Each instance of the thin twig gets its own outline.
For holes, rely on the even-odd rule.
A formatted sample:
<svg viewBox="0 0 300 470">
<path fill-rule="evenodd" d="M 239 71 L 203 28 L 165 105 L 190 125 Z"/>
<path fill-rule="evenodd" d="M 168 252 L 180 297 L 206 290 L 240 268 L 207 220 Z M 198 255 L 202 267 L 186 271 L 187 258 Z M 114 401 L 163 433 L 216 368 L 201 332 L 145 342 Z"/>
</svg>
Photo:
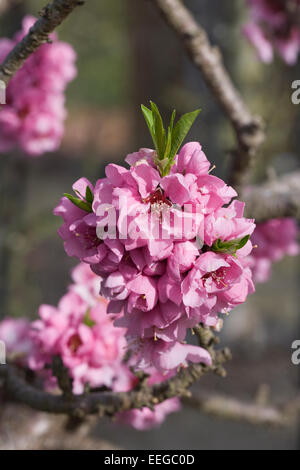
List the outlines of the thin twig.
<svg viewBox="0 0 300 470">
<path fill-rule="evenodd" d="M 0 67 L 0 80 L 7 84 L 17 71 L 24 64 L 25 60 L 41 46 L 49 41 L 49 36 L 66 18 L 77 6 L 84 4 L 84 1 L 80 0 L 52 0 L 40 13 L 40 17 L 32 27 L 29 32 L 14 48 L 8 55 Z"/>
<path fill-rule="evenodd" d="M 252 114 L 236 88 L 223 63 L 221 53 L 219 49 L 211 45 L 206 32 L 196 21 L 191 13 L 183 4 L 180 0 L 150 0 L 157 7 L 168 24 L 175 31 L 182 41 L 194 65 L 199 68 L 208 86 L 211 90 L 215 98 L 231 122 L 237 138 L 237 148 L 233 152 L 233 163 L 230 178 L 230 183 L 237 187 L 244 185 L 247 180 L 256 155 L 258 150 L 265 138 L 263 122 L 261 118 Z"/>
</svg>

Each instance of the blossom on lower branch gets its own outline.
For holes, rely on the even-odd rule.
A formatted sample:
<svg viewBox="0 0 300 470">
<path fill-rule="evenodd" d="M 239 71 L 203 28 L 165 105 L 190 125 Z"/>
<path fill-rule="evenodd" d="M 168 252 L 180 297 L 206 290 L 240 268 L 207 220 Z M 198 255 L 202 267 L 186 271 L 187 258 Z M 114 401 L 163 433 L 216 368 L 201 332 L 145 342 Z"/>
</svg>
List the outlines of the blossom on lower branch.
<svg viewBox="0 0 300 470">
<path fill-rule="evenodd" d="M 105 387 L 114 390 L 125 385 L 129 390 L 132 376 L 122 362 L 126 349 L 126 342 L 123 329 L 116 329 L 113 325 L 113 319 L 106 314 L 107 300 L 98 297 L 94 305 L 91 305 L 75 291 L 71 290 L 60 300 L 57 308 L 47 305 L 42 305 L 39 310 L 39 319 L 32 323 L 31 337 L 35 346 L 33 353 L 29 358 L 29 368 L 38 371 L 44 370 L 46 364 L 51 364 L 52 356 L 60 356 L 68 369 L 73 380 L 73 390 L 75 394 L 81 394 L 88 385 L 92 388 Z"/>
<path fill-rule="evenodd" d="M 210 164 L 199 143 L 192 142 L 185 145 L 169 164 L 166 160 L 159 161 L 157 151 L 143 149 L 126 157 L 129 168 L 113 164 L 106 166 L 106 177 L 99 180 L 93 185 L 83 177 L 73 187 L 76 196 L 65 195 L 55 210 L 55 214 L 63 217 L 64 223 L 59 231 L 67 253 L 90 265 L 92 269 L 102 280 L 100 291 L 109 301 L 108 310 L 109 314 L 118 314 L 115 325 L 124 329 L 138 368 L 155 367 L 160 373 L 165 374 L 191 362 L 210 364 L 211 359 L 207 351 L 202 348 L 185 344 L 187 330 L 200 323 L 217 328 L 220 323 L 219 317 L 245 301 L 248 295 L 254 291 L 250 268 L 243 261 L 253 251 L 250 237 L 255 227 L 254 221 L 243 217 L 244 204 L 236 200 L 231 202 L 238 194 L 222 180 L 210 174 Z"/>
<path fill-rule="evenodd" d="M 156 427 L 162 424 L 168 414 L 179 411 L 181 407 L 180 400 L 177 398 L 170 398 L 157 405 L 154 406 L 153 410 L 148 409 L 150 408 L 145 407 L 141 409 L 134 409 L 123 412 L 118 413 L 116 416 L 118 422 L 124 424 L 128 424 L 138 430 L 147 430 L 151 428 Z M 148 380 L 148 384 L 151 385 L 161 382 L 169 378 L 154 371 L 150 376 Z"/>
<path fill-rule="evenodd" d="M 52 376 L 51 367 L 53 356 L 60 356 L 73 381 L 73 394 L 81 394 L 88 388 L 92 389 L 103 388 L 116 392 L 129 392 L 139 381 L 131 370 L 132 359 L 129 363 L 124 360 L 127 349 L 124 329 L 113 327 L 114 316 L 106 314 L 107 301 L 100 296 L 96 288 L 100 279 L 93 273 L 88 265 L 81 263 L 72 272 L 73 283 L 60 301 L 57 307 L 42 305 L 39 309 L 39 319 L 31 323 L 24 319 L 14 319 L 8 318 L 0 322 L 0 339 L 6 343 L 8 360 L 13 362 L 20 366 L 30 368 L 39 376 L 44 379 L 46 388 L 52 390 L 57 388 L 56 379 Z M 145 407 L 117 413 L 116 418 L 117 422 L 128 424 L 139 430 L 147 429 L 161 424 L 167 415 L 180 409 L 180 400 L 176 398 L 170 398 L 157 405 L 151 410 Z M 152 385 L 171 377 L 172 373 L 163 376 L 153 368 L 146 368 L 145 372 L 149 375 L 148 384 Z"/>
</svg>

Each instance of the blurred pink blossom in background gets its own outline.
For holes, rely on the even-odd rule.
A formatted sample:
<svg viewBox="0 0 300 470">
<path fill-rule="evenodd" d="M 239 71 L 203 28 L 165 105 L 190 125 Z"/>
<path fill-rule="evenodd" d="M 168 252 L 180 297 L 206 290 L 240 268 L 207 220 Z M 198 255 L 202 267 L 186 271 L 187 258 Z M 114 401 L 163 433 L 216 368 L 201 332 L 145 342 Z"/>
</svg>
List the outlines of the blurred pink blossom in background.
<svg viewBox="0 0 300 470">
<path fill-rule="evenodd" d="M 296 20 L 297 15 L 292 13 L 288 8 L 286 0 L 246 0 L 250 10 L 249 13 L 250 17 L 248 22 L 244 25 L 243 30 L 244 34 L 256 49 L 261 60 L 266 63 L 272 62 L 274 55 L 275 50 L 283 60 L 289 65 L 294 65 L 297 61 L 300 48 L 300 27 Z M 300 0 L 295 0 L 294 4 L 300 11 Z"/>
<path fill-rule="evenodd" d="M 272 264 L 281 260 L 287 255 L 292 256 L 297 256 L 300 251 L 300 246 L 298 241 L 299 231 L 297 221 L 292 218 L 281 218 L 273 219 L 263 223 L 259 223 L 252 237 L 252 243 L 256 246 L 247 260 L 247 262 L 251 269 L 253 274 L 253 278 L 255 282 L 265 282 L 269 280 L 271 274 Z"/>
<path fill-rule="evenodd" d="M 55 151 L 60 145 L 64 130 L 64 121 L 66 117 L 65 100 L 64 94 L 67 84 L 75 78 L 77 72 L 75 67 L 76 53 L 70 45 L 64 42 L 58 41 L 56 34 L 51 34 L 52 44 L 44 44 L 33 54 L 28 58 L 22 67 L 9 82 L 6 92 L 6 104 L 2 106 L 0 113 L 0 152 L 6 152 L 16 147 L 20 149 L 27 154 L 34 157 L 42 155 L 43 153 Z M 22 31 L 16 34 L 13 40 L 4 38 L 0 39 L 0 63 L 4 60 L 7 55 L 29 30 L 36 20 L 30 16 L 26 16 L 23 21 Z"/>
<path fill-rule="evenodd" d="M 7 360 L 14 360 L 18 364 L 22 366 L 26 365 L 27 361 L 27 357 L 32 351 L 33 345 L 29 335 L 30 329 L 30 322 L 24 318 L 15 319 L 7 317 L 0 322 L 0 340 L 5 343 Z"/>
</svg>

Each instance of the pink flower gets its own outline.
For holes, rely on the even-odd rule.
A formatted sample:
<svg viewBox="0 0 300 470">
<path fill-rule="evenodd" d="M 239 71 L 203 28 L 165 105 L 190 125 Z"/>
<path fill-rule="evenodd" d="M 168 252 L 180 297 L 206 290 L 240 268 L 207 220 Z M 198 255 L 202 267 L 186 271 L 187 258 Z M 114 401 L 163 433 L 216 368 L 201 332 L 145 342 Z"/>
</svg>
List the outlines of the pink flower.
<svg viewBox="0 0 300 470">
<path fill-rule="evenodd" d="M 127 288 L 129 289 L 130 293 L 128 301 L 128 311 L 131 312 L 134 308 L 144 312 L 152 310 L 158 301 L 158 297 L 157 286 L 156 282 L 153 278 L 141 275 L 140 275 L 127 283 Z"/>
<path fill-rule="evenodd" d="M 99 301 L 100 297 L 99 291 L 100 293 L 101 278 L 94 273 L 89 264 L 81 263 L 72 270 L 72 277 L 73 283 L 70 287 L 70 290 L 75 292 L 91 306 L 95 305 Z"/>
<path fill-rule="evenodd" d="M 196 180 L 191 181 L 190 189 L 191 199 L 192 204 L 197 204 L 201 207 L 204 214 L 208 214 L 220 208 L 225 204 L 229 204 L 233 197 L 234 199 L 237 195 L 236 191 L 232 188 L 226 185 L 221 179 L 211 175 L 199 175 Z"/>
<path fill-rule="evenodd" d="M 122 243 L 118 240 L 111 239 L 107 238 L 98 246 L 97 253 L 97 257 L 93 261 L 92 267 L 93 271 L 99 275 L 100 277 L 104 276 L 104 277 L 115 271 L 119 266 L 123 258 L 124 251 L 124 247 Z"/>
<path fill-rule="evenodd" d="M 273 45 L 265 35 L 262 29 L 255 23 L 249 21 L 243 28 L 243 32 L 245 36 L 249 41 L 256 49 L 258 54 L 261 61 L 267 63 L 272 63 L 274 55 L 273 50 Z"/>
<path fill-rule="evenodd" d="M 22 67 L 15 75 L 9 83 L 6 92 L 6 104 L 0 112 L 0 151 L 5 152 L 15 147 L 19 148 L 27 154 L 33 156 L 38 156 L 46 152 L 55 151 L 60 145 L 64 130 L 64 121 L 66 116 L 64 92 L 67 84 L 76 77 L 76 69 L 75 65 L 76 55 L 72 47 L 65 43 L 58 41 L 55 33 L 51 37 L 53 43 L 43 45 L 33 54 L 26 61 Z M 22 39 L 36 19 L 27 15 L 23 21 L 23 30 L 17 34 L 13 40 L 0 39 L 0 56 L 1 62 L 20 39 Z"/>
<path fill-rule="evenodd" d="M 292 27 L 289 34 L 287 37 L 282 37 L 278 36 L 275 40 L 275 46 L 279 54 L 285 62 L 289 65 L 295 65 L 297 62 L 300 49 L 300 30 L 296 27 Z"/>
<path fill-rule="evenodd" d="M 244 34 L 256 49 L 260 58 L 263 62 L 270 63 L 273 59 L 273 50 L 276 49 L 279 54 L 288 65 L 294 65 L 297 61 L 300 48 L 300 27 L 293 21 L 293 17 L 289 11 L 285 2 L 280 0 L 247 0 L 250 10 L 251 20 L 244 27 Z M 296 0 L 295 5 L 296 8 L 295 15 L 297 15 L 297 8 L 300 12 L 300 2 Z"/>
<path fill-rule="evenodd" d="M 245 204 L 239 201 L 234 200 L 229 207 L 217 209 L 205 219 L 204 228 L 204 242 L 210 246 L 218 239 L 225 241 L 242 238 L 247 235 L 251 235 L 256 227 L 253 219 L 247 219 L 243 217 Z"/>
<path fill-rule="evenodd" d="M 0 322 L 0 340 L 4 342 L 6 351 L 7 359 L 15 361 L 18 365 L 26 366 L 27 360 L 27 355 L 32 352 L 33 346 L 32 342 L 29 337 L 30 323 L 25 319 L 20 319 L 6 318 Z"/>
<path fill-rule="evenodd" d="M 40 307 L 39 313 L 40 319 L 32 323 L 31 337 L 36 347 L 35 351 L 29 359 L 29 365 L 33 370 L 42 371 L 46 364 L 51 363 L 53 355 L 59 355 L 68 369 L 73 380 L 73 390 L 76 395 L 83 392 L 86 385 L 93 387 L 105 386 L 114 389 L 114 382 L 121 379 L 120 375 L 125 373 L 122 361 L 126 345 L 123 330 L 114 328 L 113 323 L 114 317 L 109 317 L 106 312 L 107 302 L 99 297 L 92 307 L 71 287 L 70 291 L 61 300 L 57 308 L 45 305 Z M 126 375 L 130 375 L 129 369 Z"/>
<path fill-rule="evenodd" d="M 210 163 L 202 150 L 200 143 L 196 142 L 191 142 L 183 146 L 178 156 L 175 161 L 175 164 L 172 169 L 172 172 L 184 175 L 191 174 L 196 176 L 203 175 L 208 173 L 210 167 Z"/>
<path fill-rule="evenodd" d="M 299 233 L 297 222 L 291 218 L 285 218 L 283 219 L 272 219 L 264 223 L 259 224 L 253 235 L 253 243 L 257 244 L 257 248 L 253 253 L 257 256 L 263 255 L 268 257 L 273 261 L 279 261 L 286 255 L 295 256 L 299 254 L 299 244 L 297 241 L 297 237 Z"/>
<path fill-rule="evenodd" d="M 146 162 L 155 167 L 154 160 L 154 156 L 155 152 L 151 149 L 143 148 L 136 152 L 130 154 L 125 158 L 125 162 L 130 166 L 134 166 L 142 161 L 142 162 Z"/>
<path fill-rule="evenodd" d="M 99 259 L 98 255 L 101 243 L 97 236 L 96 229 L 96 217 L 94 213 L 85 210 L 77 206 L 66 197 L 63 197 L 54 211 L 54 215 L 60 216 L 64 219 L 64 224 L 60 228 L 58 232 L 62 239 L 65 241 L 64 246 L 66 251 L 69 256 L 76 256 L 79 260 L 91 263 L 96 263 Z M 89 187 L 92 193 L 94 189 L 90 182 L 86 178 L 82 178 L 73 185 L 73 190 L 81 201 L 85 202 L 86 189 Z"/>
<path fill-rule="evenodd" d="M 245 302 L 247 295 L 255 290 L 251 278 L 251 273 L 245 269 L 238 259 L 230 255 L 224 256 L 224 255 L 211 252 L 208 252 L 201 255 L 198 259 L 194 267 L 182 283 L 183 297 L 183 302 L 186 307 L 190 307 L 192 316 L 199 316 L 199 321 L 205 322 L 205 318 L 209 311 L 226 313 L 239 304 Z"/>
<path fill-rule="evenodd" d="M 148 408 L 134 409 L 119 413 L 116 416 L 118 423 L 128 425 L 140 431 L 148 430 L 152 428 L 159 427 L 163 422 L 166 418 L 168 414 L 173 413 L 179 411 L 181 407 L 180 402 L 178 398 L 172 398 L 166 400 L 159 404 L 154 406 L 154 412 Z"/>
<path fill-rule="evenodd" d="M 291 218 L 285 218 L 281 219 L 273 219 L 263 223 L 258 224 L 256 229 L 252 237 L 252 242 L 255 246 L 255 248 L 246 260 L 246 265 L 252 269 L 253 275 L 255 282 L 266 282 L 269 278 L 271 274 L 271 268 L 273 263 L 279 261 L 286 255 L 297 256 L 300 251 L 300 247 L 297 239 L 299 232 L 297 222 Z"/>
<path fill-rule="evenodd" d="M 152 339 L 147 339 L 142 342 L 137 349 L 135 359 L 137 368 L 143 370 L 153 366 L 159 373 L 164 374 L 176 371 L 178 367 L 186 367 L 189 361 L 195 363 L 202 363 L 209 366 L 212 362 L 210 354 L 204 349 L 200 347 L 187 344 L 183 344 L 180 342 L 167 342 L 160 339 L 156 341 Z"/>
<path fill-rule="evenodd" d="M 154 410 L 145 407 L 141 409 L 134 409 L 119 413 L 116 416 L 117 422 L 122 424 L 129 425 L 140 431 L 147 430 L 155 427 L 159 427 L 166 418 L 168 414 L 179 411 L 181 407 L 180 400 L 177 398 L 170 398 L 154 406 Z M 150 376 L 147 382 L 149 386 L 165 381 L 173 375 L 169 374 L 164 376 L 150 369 L 147 371 L 150 375 Z"/>
</svg>

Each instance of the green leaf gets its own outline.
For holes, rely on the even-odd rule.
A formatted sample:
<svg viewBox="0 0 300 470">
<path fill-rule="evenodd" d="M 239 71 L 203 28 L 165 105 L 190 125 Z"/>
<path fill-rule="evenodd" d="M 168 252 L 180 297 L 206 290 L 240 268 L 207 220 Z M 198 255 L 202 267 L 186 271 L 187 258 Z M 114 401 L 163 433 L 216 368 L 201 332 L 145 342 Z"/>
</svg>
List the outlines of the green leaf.
<svg viewBox="0 0 300 470">
<path fill-rule="evenodd" d="M 166 135 L 166 132 L 161 115 L 156 104 L 150 101 L 151 109 L 150 109 L 141 104 L 141 108 L 147 124 L 150 131 L 157 155 L 155 162 L 160 171 L 161 176 L 165 176 L 169 173 L 171 168 L 174 163 L 174 158 L 189 131 L 200 112 L 199 110 L 183 115 L 179 120 L 174 127 L 176 112 L 175 110 L 173 111 Z"/>
<path fill-rule="evenodd" d="M 193 112 L 189 113 L 183 115 L 176 124 L 172 133 L 172 144 L 171 151 L 169 157 L 170 161 L 174 161 L 173 160 L 184 140 L 196 119 L 201 111 L 200 109 Z"/>
<path fill-rule="evenodd" d="M 166 140 L 165 131 L 162 118 L 160 113 L 156 104 L 151 101 L 150 101 L 154 123 L 154 130 L 157 147 L 157 152 L 160 160 L 164 158 L 165 149 L 166 145 Z"/>
<path fill-rule="evenodd" d="M 238 250 L 242 248 L 246 245 L 250 238 L 250 235 L 248 235 L 246 236 L 241 239 L 237 249 Z"/>
<path fill-rule="evenodd" d="M 176 110 L 174 110 L 172 114 L 171 120 L 168 128 L 168 132 L 166 145 L 165 149 L 164 158 L 169 158 L 170 153 L 172 144 L 172 136 L 173 132 L 174 122 L 176 115 Z"/>
<path fill-rule="evenodd" d="M 169 164 L 169 156 L 171 148 L 172 140 L 172 135 L 169 127 L 168 132 L 166 144 L 165 151 L 163 158 L 163 161 L 167 161 Z"/>
<path fill-rule="evenodd" d="M 176 115 L 176 110 L 173 110 L 170 123 L 169 127 L 171 131 L 172 133 L 173 131 L 174 123 Z"/>
<path fill-rule="evenodd" d="M 74 205 L 83 210 L 90 213 L 91 211 L 92 213 L 92 208 L 91 203 L 89 203 L 81 199 L 67 193 L 64 193 L 64 196 L 68 198 Z"/>
<path fill-rule="evenodd" d="M 94 200 L 94 195 L 90 187 L 87 185 L 86 189 L 86 193 L 85 198 L 87 202 L 87 203 L 92 204 Z"/>
<path fill-rule="evenodd" d="M 154 119 L 152 111 L 143 105 L 141 105 L 141 108 L 145 119 L 149 129 L 152 139 L 156 149 L 157 149 L 157 145 L 156 140 L 154 126 Z"/>
<path fill-rule="evenodd" d="M 222 241 L 221 239 L 217 239 L 213 244 L 211 248 L 211 250 L 217 253 L 221 253 L 235 255 L 237 251 L 244 247 L 250 238 L 250 235 L 248 235 L 244 237 L 239 239 L 235 239 L 227 241 Z"/>
<path fill-rule="evenodd" d="M 96 324 L 97 323 L 93 320 L 92 319 L 90 313 L 91 313 L 91 309 L 88 309 L 84 316 L 83 320 L 83 324 L 89 327 L 90 328 L 94 327 Z"/>
</svg>

